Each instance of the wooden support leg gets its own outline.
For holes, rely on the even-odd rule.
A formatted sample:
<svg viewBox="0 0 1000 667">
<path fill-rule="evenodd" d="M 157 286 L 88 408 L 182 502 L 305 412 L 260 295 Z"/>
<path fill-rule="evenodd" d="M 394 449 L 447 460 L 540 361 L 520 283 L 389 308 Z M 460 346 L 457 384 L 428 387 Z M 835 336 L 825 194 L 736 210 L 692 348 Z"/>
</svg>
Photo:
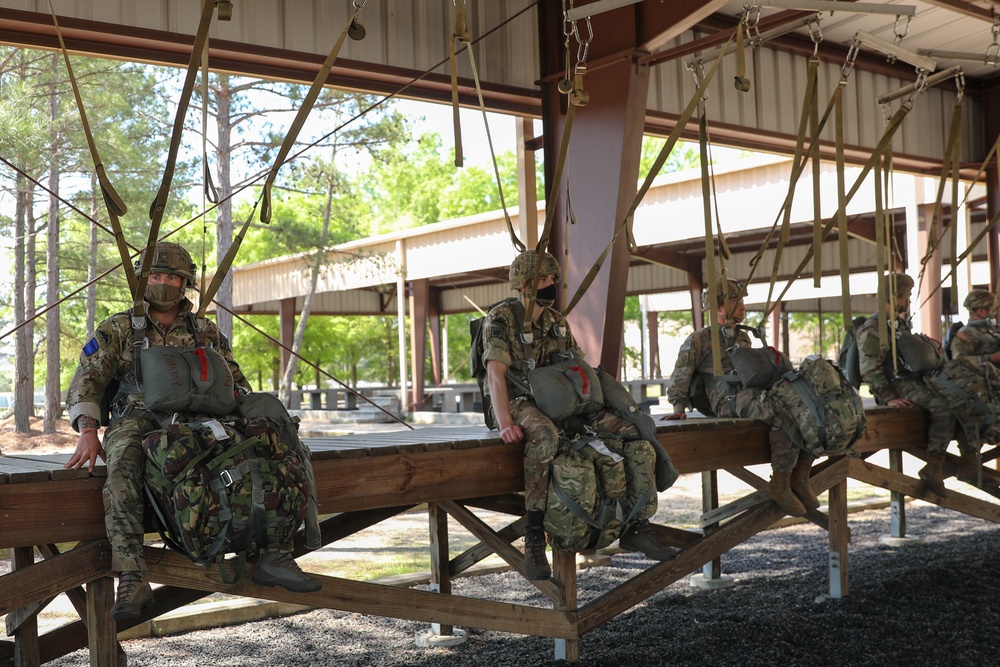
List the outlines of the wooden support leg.
<svg viewBox="0 0 1000 667">
<path fill-rule="evenodd" d="M 37 616 L 33 614 L 30 619 L 24 621 L 15 633 L 14 642 L 14 659 L 13 664 L 17 667 L 37 667 L 40 663 L 40 653 L 38 631 Z M 12 549 L 12 564 L 14 571 L 34 565 L 34 549 L 30 547 L 20 547 Z"/>
<path fill-rule="evenodd" d="M 119 656 L 116 625 L 111 616 L 111 611 L 114 604 L 115 590 L 113 577 L 100 577 L 87 585 L 87 622 L 91 667 L 103 667 L 119 664 Z"/>
<path fill-rule="evenodd" d="M 576 611 L 578 603 L 577 598 L 576 559 L 575 553 L 553 549 L 553 578 L 562 584 L 562 601 L 555 605 L 555 609 Z M 561 660 L 574 664 L 579 663 L 579 639 L 555 639 L 555 649 L 554 656 L 556 660 Z"/>
<path fill-rule="evenodd" d="M 448 535 L 448 515 L 435 503 L 428 503 L 428 511 L 430 538 L 430 557 L 431 589 L 438 593 L 447 595 L 451 594 L 451 579 L 449 570 Z M 453 626 L 435 623 L 431 626 L 433 632 L 438 635 L 453 635 Z"/>
<path fill-rule="evenodd" d="M 692 576 L 691 581 L 692 585 L 702 589 L 714 590 L 733 586 L 733 578 L 721 573 L 721 560 L 718 556 L 703 565 L 702 574 Z M 702 498 L 703 512 L 707 513 L 719 507 L 718 484 L 718 471 L 714 470 L 701 472 L 702 486 Z M 719 529 L 720 524 L 716 522 L 703 526 L 703 532 L 707 537 Z"/>
<path fill-rule="evenodd" d="M 847 549 L 850 538 L 849 527 L 847 521 L 847 482 L 843 480 L 830 488 L 828 497 L 829 515 L 829 565 L 830 597 L 834 599 L 840 599 L 848 594 L 848 557 Z"/>
</svg>

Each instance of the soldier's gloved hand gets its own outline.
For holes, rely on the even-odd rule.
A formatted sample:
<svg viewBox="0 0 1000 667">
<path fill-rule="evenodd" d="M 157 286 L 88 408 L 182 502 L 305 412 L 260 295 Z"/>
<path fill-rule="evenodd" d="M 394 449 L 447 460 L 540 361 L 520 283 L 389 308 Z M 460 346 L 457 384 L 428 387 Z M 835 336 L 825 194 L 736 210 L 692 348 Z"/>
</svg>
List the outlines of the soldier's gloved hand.
<svg viewBox="0 0 1000 667">
<path fill-rule="evenodd" d="M 105 458 L 98 435 L 96 430 L 85 429 L 81 433 L 79 437 L 76 449 L 68 462 L 63 466 L 66 468 L 80 468 L 87 464 L 88 472 L 93 472 L 98 456 L 103 462 Z"/>
</svg>

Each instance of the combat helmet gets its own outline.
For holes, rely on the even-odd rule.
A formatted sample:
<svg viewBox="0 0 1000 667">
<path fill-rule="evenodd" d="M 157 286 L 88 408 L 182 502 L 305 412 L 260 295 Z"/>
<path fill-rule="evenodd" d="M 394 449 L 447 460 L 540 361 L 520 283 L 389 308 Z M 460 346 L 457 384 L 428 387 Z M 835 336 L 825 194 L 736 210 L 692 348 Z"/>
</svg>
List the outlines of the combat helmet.
<svg viewBox="0 0 1000 667">
<path fill-rule="evenodd" d="M 194 286 L 196 281 L 196 267 L 188 251 L 181 245 L 171 242 L 158 242 L 155 247 L 154 255 L 150 267 L 150 273 L 164 273 L 181 276 L 187 280 L 185 288 Z M 137 278 L 140 273 L 145 252 L 145 248 L 135 263 L 134 268 Z"/>
<path fill-rule="evenodd" d="M 717 282 L 715 293 L 717 305 L 724 305 L 724 301 L 727 297 L 730 301 L 736 301 L 748 295 L 746 289 L 742 282 L 732 279 L 727 279 L 725 284 L 728 288 L 728 296 L 724 292 L 724 284 L 721 279 Z M 708 289 L 702 291 L 702 303 L 703 309 L 707 311 L 711 308 L 710 295 Z"/>
<path fill-rule="evenodd" d="M 905 298 L 908 300 L 914 286 L 914 282 L 912 278 L 906 274 L 901 272 L 894 272 L 887 275 L 887 287 L 891 286 L 891 290 L 887 290 L 886 297 L 887 301 L 891 300 L 893 295 L 897 298 Z"/>
<path fill-rule="evenodd" d="M 996 308 L 996 304 L 994 296 L 989 290 L 983 289 L 972 289 L 963 302 L 964 306 L 971 311 L 984 308 L 992 311 Z"/>
<path fill-rule="evenodd" d="M 518 255 L 512 262 L 509 269 L 509 280 L 511 289 L 520 293 L 537 276 L 552 276 L 555 281 L 559 280 L 561 269 L 559 264 L 553 255 L 543 250 L 540 254 L 534 250 L 526 250 Z"/>
</svg>

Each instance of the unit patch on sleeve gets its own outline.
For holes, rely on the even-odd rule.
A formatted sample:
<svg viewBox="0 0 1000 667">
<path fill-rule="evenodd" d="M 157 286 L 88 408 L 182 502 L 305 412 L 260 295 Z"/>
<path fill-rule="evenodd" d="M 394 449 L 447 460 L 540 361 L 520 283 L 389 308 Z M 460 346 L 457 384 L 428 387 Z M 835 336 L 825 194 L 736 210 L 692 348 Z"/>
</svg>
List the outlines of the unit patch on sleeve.
<svg viewBox="0 0 1000 667">
<path fill-rule="evenodd" d="M 100 347 L 96 337 L 92 337 L 86 344 L 83 349 L 84 354 L 89 357 L 96 353 Z"/>
</svg>

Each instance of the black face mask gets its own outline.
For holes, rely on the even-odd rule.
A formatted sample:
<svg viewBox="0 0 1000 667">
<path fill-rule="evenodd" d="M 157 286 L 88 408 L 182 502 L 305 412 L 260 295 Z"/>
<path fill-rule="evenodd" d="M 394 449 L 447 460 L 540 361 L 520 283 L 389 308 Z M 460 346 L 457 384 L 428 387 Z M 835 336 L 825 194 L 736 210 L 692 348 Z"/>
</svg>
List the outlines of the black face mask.
<svg viewBox="0 0 1000 667">
<path fill-rule="evenodd" d="M 543 288 L 538 289 L 536 295 L 536 302 L 543 307 L 548 307 L 554 305 L 557 294 L 557 288 L 554 283 Z"/>
</svg>

